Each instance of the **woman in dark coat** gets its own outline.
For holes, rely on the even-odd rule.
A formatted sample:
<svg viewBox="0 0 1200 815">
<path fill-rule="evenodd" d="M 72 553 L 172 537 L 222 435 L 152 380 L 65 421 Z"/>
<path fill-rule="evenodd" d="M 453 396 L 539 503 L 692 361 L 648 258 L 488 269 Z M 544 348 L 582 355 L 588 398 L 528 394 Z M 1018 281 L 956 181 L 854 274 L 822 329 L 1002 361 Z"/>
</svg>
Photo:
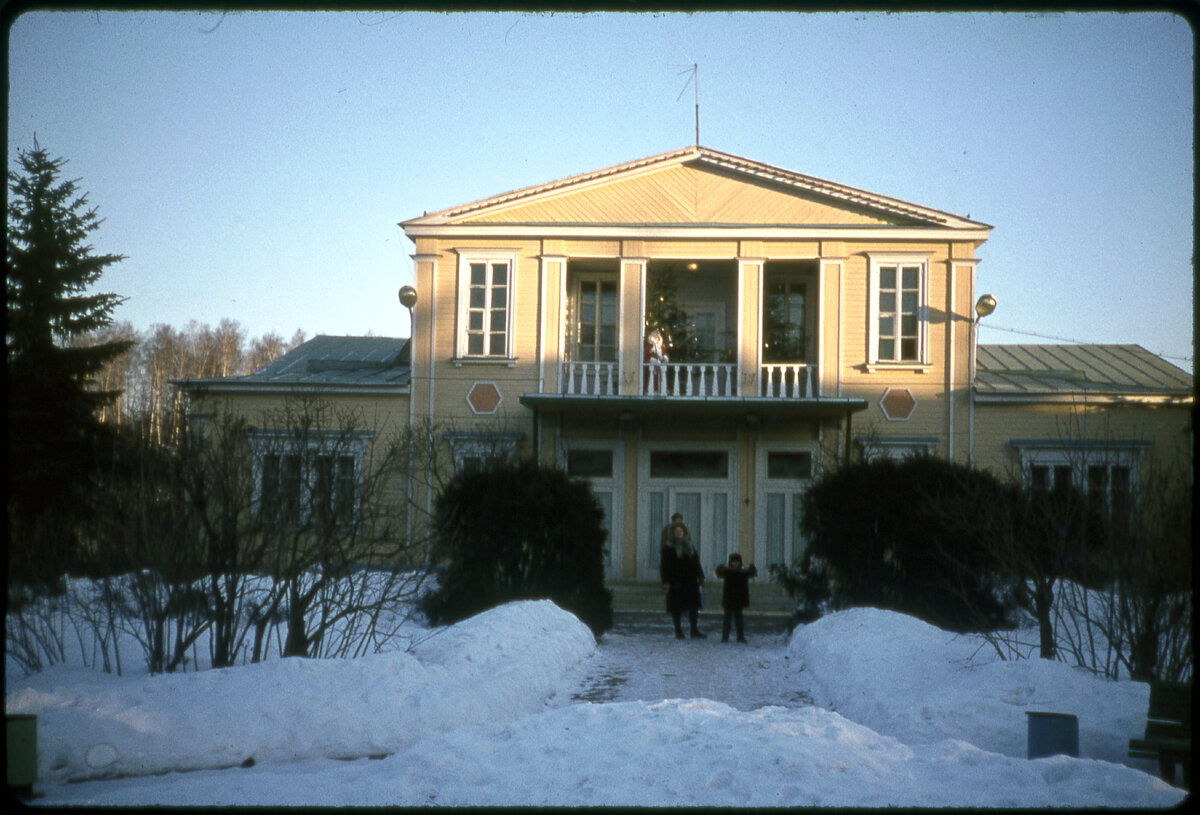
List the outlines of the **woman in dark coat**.
<svg viewBox="0 0 1200 815">
<path fill-rule="evenodd" d="M 698 554 L 692 545 L 686 527 L 681 523 L 674 523 L 669 528 L 667 539 L 662 544 L 660 550 L 660 576 L 667 602 L 667 610 L 672 615 L 676 638 L 684 639 L 681 623 L 682 612 L 687 611 L 691 638 L 704 638 L 705 634 L 698 629 L 698 612 L 700 605 L 700 588 L 704 581 L 704 577 Z"/>
<path fill-rule="evenodd" d="M 734 553 L 729 556 L 728 565 L 718 565 L 716 575 L 724 580 L 722 596 L 722 604 L 724 611 L 722 642 L 728 642 L 732 620 L 736 625 L 737 642 L 745 642 L 743 611 L 749 604 L 748 579 L 757 575 L 756 567 L 752 564 L 744 568 L 740 554 Z"/>
</svg>

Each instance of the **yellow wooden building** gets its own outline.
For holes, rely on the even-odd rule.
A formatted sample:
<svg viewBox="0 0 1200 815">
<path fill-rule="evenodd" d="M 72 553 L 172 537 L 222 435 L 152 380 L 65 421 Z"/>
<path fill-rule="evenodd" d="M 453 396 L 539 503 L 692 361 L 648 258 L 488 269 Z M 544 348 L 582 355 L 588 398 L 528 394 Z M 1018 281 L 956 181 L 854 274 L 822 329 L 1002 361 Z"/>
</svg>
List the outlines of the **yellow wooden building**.
<svg viewBox="0 0 1200 815">
<path fill-rule="evenodd" d="M 610 581 L 656 582 L 660 531 L 674 511 L 684 515 L 708 572 L 735 550 L 760 567 L 791 561 L 805 545 L 798 529 L 800 497 L 826 467 L 851 458 L 924 453 L 1037 480 L 1075 442 L 1121 441 L 1143 463 L 1161 458 L 1190 460 L 1191 376 L 1139 349 L 1081 352 L 1090 360 L 1134 356 L 1129 365 L 1158 372 L 1153 384 L 1058 360 L 1050 346 L 983 346 L 976 359 L 976 322 L 995 302 L 976 289 L 977 255 L 992 227 L 960 216 L 701 147 L 689 147 L 411 218 L 400 225 L 415 246 L 411 336 L 403 369 L 387 386 L 319 383 L 334 399 L 367 399 L 376 415 L 423 429 L 449 468 L 498 453 L 532 455 L 589 481 L 607 513 Z M 186 385 L 199 405 L 220 393 L 227 406 L 306 385 L 258 375 Z M 416 506 L 432 506 L 431 479 L 417 473 L 408 487 Z M 278 370 L 322 364 L 303 345 Z M 661 351 L 646 342 L 654 328 L 664 337 Z"/>
</svg>

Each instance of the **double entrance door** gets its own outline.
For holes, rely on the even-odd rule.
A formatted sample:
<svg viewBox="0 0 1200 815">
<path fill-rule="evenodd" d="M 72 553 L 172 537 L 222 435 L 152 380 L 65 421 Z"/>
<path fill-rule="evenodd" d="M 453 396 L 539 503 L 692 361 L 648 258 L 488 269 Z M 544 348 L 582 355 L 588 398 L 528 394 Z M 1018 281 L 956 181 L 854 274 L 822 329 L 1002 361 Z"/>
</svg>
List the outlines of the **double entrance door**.
<svg viewBox="0 0 1200 815">
<path fill-rule="evenodd" d="M 639 498 L 638 515 L 643 525 L 638 537 L 637 580 L 657 581 L 659 577 L 659 554 L 662 531 L 674 513 L 680 513 L 696 548 L 707 579 L 713 580 L 716 566 L 726 561 L 729 551 L 736 547 L 736 486 L 732 477 L 731 450 L 711 448 L 699 450 L 650 450 L 641 463 L 642 483 L 646 485 Z"/>
</svg>

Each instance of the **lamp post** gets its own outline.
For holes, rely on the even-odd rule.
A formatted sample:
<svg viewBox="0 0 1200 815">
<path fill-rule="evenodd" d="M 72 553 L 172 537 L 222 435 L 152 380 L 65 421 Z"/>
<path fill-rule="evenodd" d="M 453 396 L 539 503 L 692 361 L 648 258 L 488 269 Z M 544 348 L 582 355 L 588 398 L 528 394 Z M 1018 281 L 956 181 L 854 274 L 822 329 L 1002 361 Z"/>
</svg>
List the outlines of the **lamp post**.
<svg viewBox="0 0 1200 815">
<path fill-rule="evenodd" d="M 975 304 L 976 317 L 971 324 L 970 374 L 969 389 L 969 422 L 968 465 L 973 467 L 974 418 L 976 363 L 977 351 L 978 325 L 981 319 L 993 313 L 997 306 L 997 299 L 992 294 L 984 294 L 978 298 Z"/>
<path fill-rule="evenodd" d="M 408 311 L 410 326 L 408 349 L 410 374 L 408 398 L 409 402 L 408 431 L 408 472 L 406 492 L 407 496 L 406 516 L 406 545 L 412 546 L 412 529 L 411 518 L 413 502 L 413 468 L 414 404 L 413 391 L 415 360 L 413 349 L 415 338 L 413 309 L 418 301 L 418 293 L 414 287 L 406 285 L 398 289 L 398 301 Z"/>
</svg>

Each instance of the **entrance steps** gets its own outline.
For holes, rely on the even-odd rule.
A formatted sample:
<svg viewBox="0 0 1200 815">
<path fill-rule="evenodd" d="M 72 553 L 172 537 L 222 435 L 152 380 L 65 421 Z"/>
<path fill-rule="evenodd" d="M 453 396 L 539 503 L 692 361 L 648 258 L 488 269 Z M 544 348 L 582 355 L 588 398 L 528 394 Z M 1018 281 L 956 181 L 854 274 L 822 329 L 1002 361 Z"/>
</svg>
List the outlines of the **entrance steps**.
<svg viewBox="0 0 1200 815">
<path fill-rule="evenodd" d="M 613 607 L 615 611 L 644 611 L 665 612 L 665 601 L 661 584 L 629 581 L 618 581 L 606 583 L 613 595 Z M 745 613 L 750 614 L 790 615 L 796 605 L 779 584 L 765 580 L 761 576 L 750 581 L 750 604 Z M 705 582 L 705 613 L 721 613 L 722 580 L 712 579 Z"/>
</svg>

